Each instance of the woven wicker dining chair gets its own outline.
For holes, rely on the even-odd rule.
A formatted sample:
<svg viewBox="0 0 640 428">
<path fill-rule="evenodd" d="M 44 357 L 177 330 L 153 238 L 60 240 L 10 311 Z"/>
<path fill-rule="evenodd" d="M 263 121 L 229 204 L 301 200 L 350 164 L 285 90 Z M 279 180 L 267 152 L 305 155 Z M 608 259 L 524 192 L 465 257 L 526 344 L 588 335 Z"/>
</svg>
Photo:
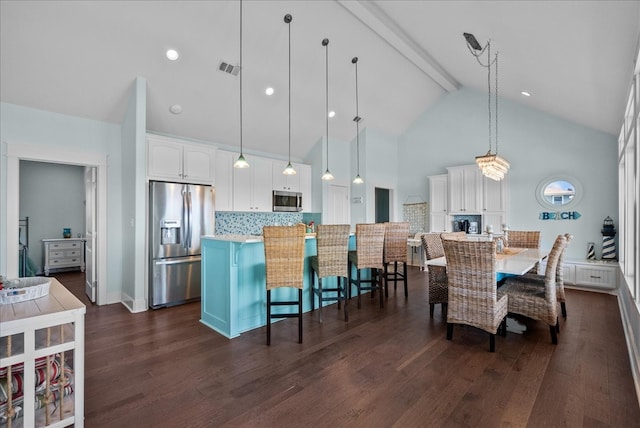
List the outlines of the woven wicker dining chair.
<svg viewBox="0 0 640 428">
<path fill-rule="evenodd" d="M 506 235 L 506 239 L 504 242 L 505 246 L 516 248 L 531 248 L 540 249 L 541 231 L 529 231 L 509 230 Z M 527 273 L 537 274 L 540 265 L 537 262 L 532 269 Z"/>
<path fill-rule="evenodd" d="M 375 296 L 375 291 L 380 290 L 380 307 L 384 307 L 384 299 L 382 270 L 384 269 L 383 256 L 385 225 L 382 222 L 372 224 L 356 224 L 356 230 L 355 234 L 356 244 L 356 250 L 350 251 L 348 256 L 349 262 L 349 296 L 351 291 L 351 286 L 355 285 L 357 289 L 358 304 L 358 308 L 361 308 L 361 292 L 364 290 L 370 290 L 372 300 Z M 370 269 L 370 279 L 363 279 L 360 272 L 365 269 Z M 352 273 L 354 266 L 356 271 L 356 279 L 353 278 Z"/>
<path fill-rule="evenodd" d="M 504 284 L 498 291 L 499 296 L 508 296 L 508 309 L 510 313 L 518 314 L 547 323 L 549 326 L 552 342 L 553 344 L 557 344 L 557 329 L 558 325 L 557 306 L 556 277 L 556 271 L 560 256 L 568 241 L 564 235 L 558 235 L 548 257 L 545 273 L 544 290 L 541 290 L 523 281 L 518 276 L 506 277 Z"/>
<path fill-rule="evenodd" d="M 315 309 L 315 297 L 318 296 L 319 322 L 323 322 L 322 313 L 323 302 L 337 301 L 337 307 L 339 311 L 343 300 L 344 302 L 344 322 L 348 321 L 347 287 L 348 273 L 348 249 L 350 225 L 327 225 L 321 224 L 317 226 L 316 239 L 316 255 L 310 257 L 311 286 L 310 290 L 311 302 L 311 310 Z M 336 287 L 323 288 L 323 278 L 336 277 Z M 318 287 L 315 284 L 316 275 L 318 279 Z"/>
<path fill-rule="evenodd" d="M 271 344 L 271 318 L 298 318 L 298 331 L 299 335 L 298 342 L 302 343 L 303 338 L 302 325 L 302 295 L 304 275 L 305 234 L 306 230 L 305 225 L 300 224 L 293 226 L 263 226 L 267 299 L 267 345 Z M 273 289 L 289 287 L 298 289 L 298 300 L 290 300 L 272 301 L 271 293 Z M 272 306 L 297 306 L 298 312 L 272 313 Z"/>
<path fill-rule="evenodd" d="M 430 309 L 430 317 L 433 318 L 435 304 L 441 304 L 441 312 L 443 317 L 446 318 L 448 295 L 448 280 L 445 266 L 427 266 L 428 278 L 428 298 Z M 440 233 L 427 233 L 421 235 L 422 244 L 426 260 L 430 260 L 444 256 L 444 251 Z"/>
<path fill-rule="evenodd" d="M 527 231 L 509 230 L 507 233 L 507 242 L 509 247 L 520 248 L 540 248 L 540 241 L 541 235 L 540 231 Z"/>
<path fill-rule="evenodd" d="M 506 319 L 508 304 L 507 296 L 497 296 L 495 263 L 496 259 L 496 245 L 494 241 L 484 241 L 478 242 L 470 241 L 448 240 L 444 239 L 443 244 L 447 265 L 448 287 L 447 339 L 452 340 L 454 324 L 466 324 L 484 330 L 490 334 L 490 352 L 495 352 L 495 335 L 499 330 L 502 336 L 506 336 Z"/>
<path fill-rule="evenodd" d="M 390 279 L 394 282 L 394 290 L 397 290 L 397 281 L 402 279 L 404 286 L 405 299 L 408 296 L 407 265 L 407 243 L 409 235 L 410 226 L 408 222 L 387 222 L 385 226 L 383 253 L 383 257 L 384 267 L 383 276 L 385 283 L 385 293 L 388 298 L 388 283 Z M 402 271 L 399 270 L 399 264 L 401 265 Z"/>
<path fill-rule="evenodd" d="M 440 233 L 441 239 L 458 240 L 465 240 L 469 239 L 467 233 L 463 231 L 458 231 L 460 232 L 444 232 Z"/>
<path fill-rule="evenodd" d="M 566 304 L 566 296 L 564 288 L 564 258 L 567 248 L 574 236 L 566 232 L 564 235 L 567 240 L 567 244 L 561 253 L 556 270 L 556 290 L 557 300 L 560 304 L 563 319 L 567 317 Z M 520 278 L 523 283 L 532 285 L 540 289 L 544 288 L 545 275 L 541 275 L 530 273 L 528 273 Z M 557 330 L 559 333 L 559 324 Z"/>
</svg>

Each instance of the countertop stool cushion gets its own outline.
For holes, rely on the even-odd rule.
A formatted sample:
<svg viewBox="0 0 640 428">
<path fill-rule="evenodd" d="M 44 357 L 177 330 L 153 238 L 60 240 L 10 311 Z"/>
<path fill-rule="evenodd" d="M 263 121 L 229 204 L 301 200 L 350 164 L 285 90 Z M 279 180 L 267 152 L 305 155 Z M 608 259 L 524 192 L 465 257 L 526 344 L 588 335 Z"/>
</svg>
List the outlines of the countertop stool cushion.
<svg viewBox="0 0 640 428">
<path fill-rule="evenodd" d="M 318 296 L 318 303 L 319 321 L 322 322 L 322 310 L 323 302 L 337 301 L 337 308 L 340 309 L 341 304 L 344 300 L 344 320 L 348 321 L 347 289 L 348 269 L 348 246 L 350 230 L 350 225 L 317 225 L 316 240 L 317 255 L 310 257 L 311 274 L 311 285 L 310 294 L 312 311 L 315 307 L 315 297 Z M 336 287 L 323 288 L 323 278 L 336 277 Z M 316 275 L 318 279 L 317 287 L 315 281 Z"/>
<path fill-rule="evenodd" d="M 382 279 L 384 238 L 385 226 L 383 223 L 375 223 L 371 224 L 356 224 L 356 251 L 349 251 L 349 293 L 351 293 L 351 286 L 355 285 L 357 290 L 358 302 L 358 308 L 361 308 L 361 291 L 371 290 L 371 297 L 374 298 L 374 294 L 376 290 L 380 290 L 380 307 L 384 307 L 384 299 L 382 287 L 383 283 Z M 360 272 L 365 269 L 370 269 L 370 279 L 363 279 Z M 356 271 L 356 278 L 353 278 L 352 273 L 354 267 Z"/>
<path fill-rule="evenodd" d="M 305 225 L 300 224 L 293 226 L 264 226 L 263 231 L 265 258 L 265 266 L 267 297 L 267 345 L 271 344 L 271 318 L 298 318 L 298 331 L 299 335 L 298 342 L 302 343 L 303 338 L 302 327 L 302 295 L 304 276 L 305 235 L 306 231 Z M 288 287 L 298 289 L 298 300 L 288 300 L 272 301 L 271 294 L 274 289 Z M 297 312 L 272 312 L 273 306 L 297 306 Z"/>
</svg>

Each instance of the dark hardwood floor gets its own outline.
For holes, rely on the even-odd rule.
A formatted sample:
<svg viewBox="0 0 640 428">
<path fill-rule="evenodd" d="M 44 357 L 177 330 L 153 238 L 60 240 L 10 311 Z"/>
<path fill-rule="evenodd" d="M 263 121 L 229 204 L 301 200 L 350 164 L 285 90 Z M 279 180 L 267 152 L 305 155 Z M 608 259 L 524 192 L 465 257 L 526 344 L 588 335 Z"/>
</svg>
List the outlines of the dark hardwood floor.
<svg viewBox="0 0 640 428">
<path fill-rule="evenodd" d="M 132 315 L 123 305 L 91 306 L 83 292 L 84 275 L 75 272 L 54 275 L 87 305 L 86 323 L 85 426 L 96 427 L 340 426 L 387 427 L 475 426 L 480 427 L 581 427 L 585 426 L 640 427 L 640 408 L 635 392 L 616 296 L 572 290 L 567 291 L 568 319 L 562 320 L 558 346 L 552 345 L 547 325 L 527 320 L 528 330 L 524 335 L 509 333 L 506 338 L 496 337 L 496 353 L 488 352 L 488 334 L 469 327 L 455 327 L 452 341 L 446 341 L 446 323 L 437 307 L 434 319 L 429 319 L 425 273 L 411 267 L 408 300 L 404 298 L 401 285 L 395 295 L 392 291 L 384 309 L 380 309 L 378 301 L 365 300 L 361 310 L 350 304 L 350 321 L 346 324 L 334 304 L 324 309 L 324 323 L 320 325 L 316 311 L 304 315 L 304 344 L 298 344 L 296 319 L 283 320 L 272 327 L 272 347 L 265 346 L 265 328 L 257 329 L 231 341 L 200 324 L 200 303 L 195 303 Z"/>
</svg>

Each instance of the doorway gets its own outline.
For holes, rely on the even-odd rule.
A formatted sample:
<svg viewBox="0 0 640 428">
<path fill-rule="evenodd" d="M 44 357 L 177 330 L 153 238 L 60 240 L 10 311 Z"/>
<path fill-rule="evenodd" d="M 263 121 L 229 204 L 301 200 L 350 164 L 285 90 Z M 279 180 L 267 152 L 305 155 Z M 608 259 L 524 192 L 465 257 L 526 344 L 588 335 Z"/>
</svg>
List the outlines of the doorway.
<svg viewBox="0 0 640 428">
<path fill-rule="evenodd" d="M 375 222 L 379 223 L 390 222 L 390 193 L 389 189 L 375 187 Z"/>
<path fill-rule="evenodd" d="M 90 167 L 96 167 L 96 191 L 95 195 L 96 219 L 95 259 L 96 283 L 96 303 L 99 305 L 107 303 L 106 275 L 107 245 L 106 223 L 107 201 L 106 187 L 107 179 L 107 156 L 96 153 L 66 150 L 59 147 L 39 146 L 24 144 L 7 143 L 7 234 L 6 249 L 7 277 L 18 277 L 19 255 L 19 237 L 20 161 L 23 160 L 45 162 Z"/>
</svg>

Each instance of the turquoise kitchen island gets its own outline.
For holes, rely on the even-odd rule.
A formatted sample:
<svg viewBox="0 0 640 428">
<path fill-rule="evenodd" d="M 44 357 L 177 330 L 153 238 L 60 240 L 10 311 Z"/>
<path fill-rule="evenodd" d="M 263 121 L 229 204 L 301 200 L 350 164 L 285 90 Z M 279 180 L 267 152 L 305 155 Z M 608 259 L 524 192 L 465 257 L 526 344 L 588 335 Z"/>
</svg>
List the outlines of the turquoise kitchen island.
<svg viewBox="0 0 640 428">
<path fill-rule="evenodd" d="M 221 334 L 229 338 L 237 337 L 242 333 L 266 325 L 266 293 L 264 244 L 261 236 L 245 235 L 202 236 L 202 259 L 201 322 Z M 316 255 L 316 243 L 315 236 L 311 234 L 306 239 L 305 252 L 303 302 L 303 311 L 308 312 L 311 307 L 310 287 L 311 283 L 309 257 Z M 297 300 L 297 290 L 290 288 L 273 290 L 273 300 Z M 336 278 L 327 278 L 322 282 L 326 288 L 335 287 Z M 355 249 L 355 240 L 353 235 L 350 240 L 350 249 Z M 289 308 L 279 308 L 286 312 Z"/>
</svg>

